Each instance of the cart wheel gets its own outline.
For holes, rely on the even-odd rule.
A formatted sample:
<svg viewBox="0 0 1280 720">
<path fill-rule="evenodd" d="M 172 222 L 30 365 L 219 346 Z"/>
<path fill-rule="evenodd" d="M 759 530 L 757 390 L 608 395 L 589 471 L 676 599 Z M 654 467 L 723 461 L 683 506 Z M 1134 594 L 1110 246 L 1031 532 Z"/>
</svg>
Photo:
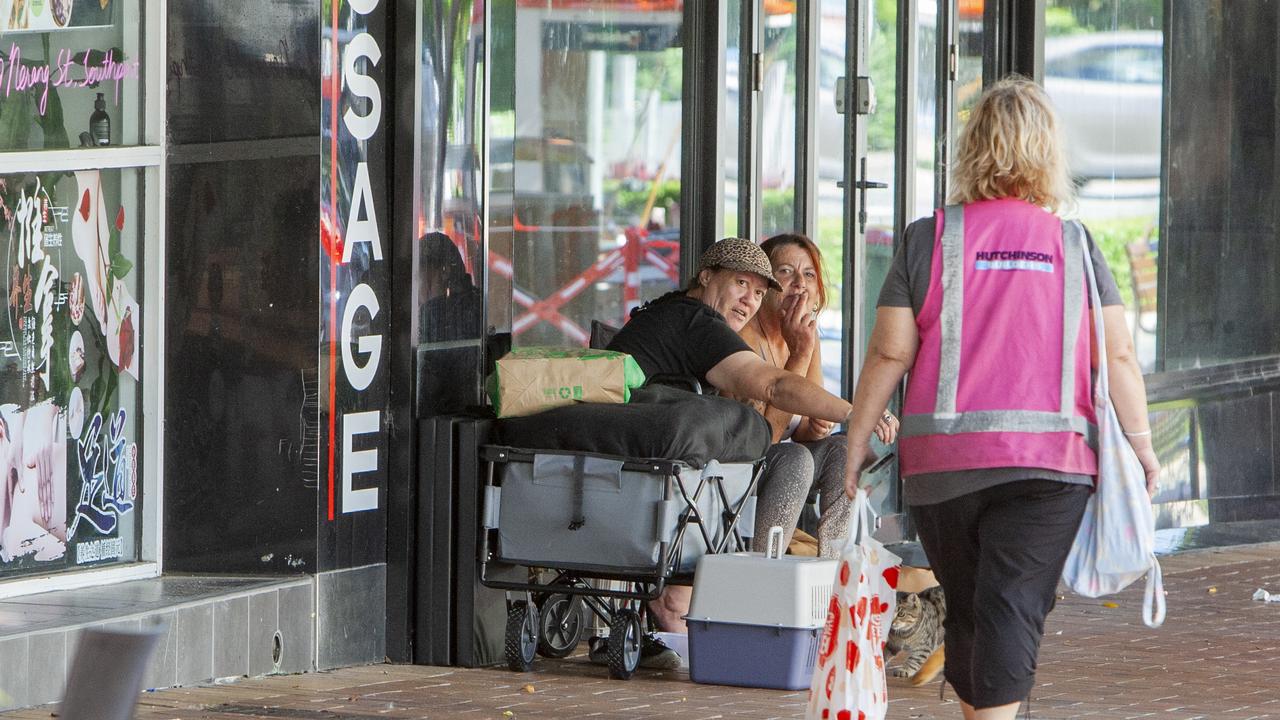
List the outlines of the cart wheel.
<svg viewBox="0 0 1280 720">
<path fill-rule="evenodd" d="M 584 629 L 581 599 L 575 595 L 563 594 L 553 594 L 545 600 L 539 611 L 540 629 L 537 652 L 545 657 L 552 658 L 564 658 L 573 652 L 579 643 Z"/>
<path fill-rule="evenodd" d="M 616 679 L 629 680 L 639 663 L 642 631 L 639 615 L 632 609 L 622 609 L 617 612 L 610 626 L 610 634 L 608 640 L 608 664 L 611 676 Z"/>
<path fill-rule="evenodd" d="M 516 672 L 529 672 L 538 646 L 538 614 L 536 606 L 523 601 L 518 601 L 511 604 L 508 610 L 505 639 L 505 655 L 509 669 Z"/>
</svg>

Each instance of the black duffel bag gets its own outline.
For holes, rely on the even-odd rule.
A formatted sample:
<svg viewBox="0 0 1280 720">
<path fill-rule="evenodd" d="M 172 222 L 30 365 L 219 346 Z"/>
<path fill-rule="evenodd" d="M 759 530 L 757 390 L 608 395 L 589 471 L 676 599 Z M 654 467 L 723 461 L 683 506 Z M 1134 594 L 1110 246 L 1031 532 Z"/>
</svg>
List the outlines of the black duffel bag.
<svg viewBox="0 0 1280 720">
<path fill-rule="evenodd" d="M 677 460 L 699 469 L 712 459 L 724 463 L 753 462 L 763 457 L 771 442 L 771 430 L 762 415 L 744 403 L 717 396 L 703 395 L 664 385 L 650 385 L 633 391 L 629 403 L 584 403 L 556 408 L 529 416 L 504 419 L 496 422 L 499 444 L 523 449 L 590 453 L 623 458 Z"/>
</svg>

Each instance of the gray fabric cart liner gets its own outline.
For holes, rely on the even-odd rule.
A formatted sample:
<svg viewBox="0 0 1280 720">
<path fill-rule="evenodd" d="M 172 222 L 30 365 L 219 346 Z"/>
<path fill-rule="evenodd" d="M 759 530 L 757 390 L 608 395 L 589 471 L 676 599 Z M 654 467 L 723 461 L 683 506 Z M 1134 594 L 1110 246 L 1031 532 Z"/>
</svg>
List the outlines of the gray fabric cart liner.
<svg viewBox="0 0 1280 720">
<path fill-rule="evenodd" d="M 486 524 L 499 530 L 498 560 L 532 566 L 606 573 L 664 575 L 682 514 L 689 508 L 680 486 L 697 507 L 715 543 L 724 536 L 725 510 L 736 510 L 749 489 L 755 467 L 752 463 L 720 464 L 712 460 L 702 471 L 672 461 L 641 462 L 577 453 L 512 452 L 494 464 L 501 492 L 487 494 Z M 684 533 L 677 572 L 690 572 L 708 548 L 698 527 L 691 523 Z M 722 501 L 715 484 L 723 484 L 730 508 Z"/>
</svg>

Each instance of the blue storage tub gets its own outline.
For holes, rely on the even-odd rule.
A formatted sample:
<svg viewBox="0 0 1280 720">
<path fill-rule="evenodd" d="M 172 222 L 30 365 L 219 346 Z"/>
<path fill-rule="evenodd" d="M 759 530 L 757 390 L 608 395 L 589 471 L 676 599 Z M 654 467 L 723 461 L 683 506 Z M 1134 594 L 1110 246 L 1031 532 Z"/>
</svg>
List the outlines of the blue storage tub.
<svg viewBox="0 0 1280 720">
<path fill-rule="evenodd" d="M 799 628 L 720 622 L 690 617 L 687 621 L 690 674 L 692 680 L 699 683 L 792 690 L 800 690 L 809 688 L 823 627 L 805 627 Z"/>
</svg>

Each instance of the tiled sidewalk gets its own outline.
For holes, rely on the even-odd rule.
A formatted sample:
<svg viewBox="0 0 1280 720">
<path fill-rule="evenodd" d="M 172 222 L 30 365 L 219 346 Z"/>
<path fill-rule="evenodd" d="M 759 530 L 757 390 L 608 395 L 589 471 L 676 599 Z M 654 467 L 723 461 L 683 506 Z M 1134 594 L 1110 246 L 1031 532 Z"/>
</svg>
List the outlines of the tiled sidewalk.
<svg viewBox="0 0 1280 720">
<path fill-rule="evenodd" d="M 1111 599 L 1118 607 L 1070 596 L 1061 601 L 1048 622 L 1038 684 L 1032 698 L 1031 717 L 1045 720 L 1146 718 L 1234 720 L 1280 718 L 1280 604 L 1253 601 L 1250 596 L 1261 586 L 1280 593 L 1280 547 L 1280 543 L 1195 552 L 1163 558 L 1170 614 L 1164 628 L 1151 632 L 1140 623 L 1140 587 Z M 609 680 L 606 671 L 579 657 L 557 662 L 538 659 L 533 673 L 385 665 L 298 676 L 278 676 L 209 687 L 176 689 L 144 695 L 137 714 L 138 720 L 282 718 L 318 720 L 371 720 L 375 718 L 463 718 L 515 720 L 526 718 L 802 718 L 805 694 L 693 684 L 684 672 L 657 673 L 642 670 L 629 682 Z M 959 707 L 950 691 L 939 701 L 939 682 L 915 689 L 891 678 L 890 720 L 960 718 Z M 0 715 L 4 718 L 49 719 L 56 708 L 45 707 Z"/>
</svg>

